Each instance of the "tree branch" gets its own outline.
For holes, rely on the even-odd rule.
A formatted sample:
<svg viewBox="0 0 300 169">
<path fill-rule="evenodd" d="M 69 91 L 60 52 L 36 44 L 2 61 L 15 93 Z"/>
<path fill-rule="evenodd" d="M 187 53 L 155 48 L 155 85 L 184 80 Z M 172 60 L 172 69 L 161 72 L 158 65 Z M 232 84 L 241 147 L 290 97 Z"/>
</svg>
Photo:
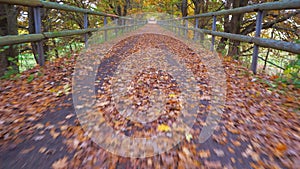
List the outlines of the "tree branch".
<svg viewBox="0 0 300 169">
<path fill-rule="evenodd" d="M 277 19 L 273 21 L 265 23 L 262 25 L 262 29 L 266 29 L 270 28 L 277 23 L 283 22 L 284 21 L 295 15 L 300 14 L 300 10 L 296 10 L 298 11 L 289 14 L 283 17 Z M 246 35 L 255 31 L 256 24 L 255 23 L 255 22 L 251 24 L 244 29 L 241 33 L 242 35 Z"/>
</svg>

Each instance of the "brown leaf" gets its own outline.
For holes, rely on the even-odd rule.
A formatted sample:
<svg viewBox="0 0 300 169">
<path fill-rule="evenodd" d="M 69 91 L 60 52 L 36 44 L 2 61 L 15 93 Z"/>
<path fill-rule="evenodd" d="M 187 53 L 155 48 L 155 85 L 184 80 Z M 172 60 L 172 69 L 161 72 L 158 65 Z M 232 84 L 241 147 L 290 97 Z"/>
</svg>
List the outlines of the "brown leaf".
<svg viewBox="0 0 300 169">
<path fill-rule="evenodd" d="M 26 154 L 32 151 L 35 147 L 36 146 L 33 146 L 27 149 L 23 149 L 20 153 L 22 154 Z"/>
<path fill-rule="evenodd" d="M 210 157 L 210 151 L 208 150 L 201 150 L 200 149 L 199 154 L 201 158 L 206 158 Z"/>
<path fill-rule="evenodd" d="M 223 150 L 219 149 L 214 149 L 214 151 L 218 157 L 224 157 L 224 155 L 225 155 Z"/>
<path fill-rule="evenodd" d="M 233 149 L 230 147 L 228 147 L 228 151 L 231 153 L 235 153 L 234 149 Z"/>
<path fill-rule="evenodd" d="M 46 152 L 47 148 L 45 147 L 41 147 L 39 150 L 40 153 L 42 153 Z"/>
<path fill-rule="evenodd" d="M 204 163 L 205 167 L 215 169 L 222 168 L 222 165 L 220 161 L 209 161 L 205 160 Z"/>
<path fill-rule="evenodd" d="M 233 145 L 239 147 L 237 146 L 241 146 L 241 143 L 238 141 L 231 140 L 231 141 Z"/>
<path fill-rule="evenodd" d="M 55 133 L 55 129 L 53 127 L 50 131 L 50 135 L 55 139 L 61 134 L 56 132 Z"/>
<path fill-rule="evenodd" d="M 62 169 L 67 168 L 68 162 L 67 163 L 68 158 L 66 156 L 63 158 L 58 160 L 52 164 L 52 168 L 55 169 Z"/>
</svg>

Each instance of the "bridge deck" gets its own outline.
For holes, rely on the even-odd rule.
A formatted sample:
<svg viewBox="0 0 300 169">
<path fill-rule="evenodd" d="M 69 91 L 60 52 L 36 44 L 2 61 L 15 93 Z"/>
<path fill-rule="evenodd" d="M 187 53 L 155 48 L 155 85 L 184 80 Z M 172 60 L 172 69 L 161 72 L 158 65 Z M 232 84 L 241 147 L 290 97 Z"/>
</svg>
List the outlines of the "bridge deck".
<svg viewBox="0 0 300 169">
<path fill-rule="evenodd" d="M 54 71 L 58 70 L 63 72 L 47 79 L 38 79 L 29 85 L 25 81 L 19 84 L 7 83 L 2 84 L 12 86 L 11 88 L 1 87 L 0 91 L 7 92 L 0 97 L 5 101 L 14 91 L 10 89 L 16 85 L 23 85 L 26 90 L 43 84 L 42 90 L 47 91 L 54 90 L 46 86 L 45 81 L 52 79 L 55 84 L 60 85 L 71 84 L 71 74 L 75 75 L 73 82 L 74 93 L 60 97 L 53 95 L 42 96 L 33 92 L 28 98 L 39 99 L 34 102 L 24 102 L 24 96 L 13 98 L 19 102 L 16 106 L 28 106 L 21 115 L 5 113 L 1 117 L 1 134 L 5 135 L 5 139 L 1 140 L 0 168 L 57 168 L 61 167 L 76 168 L 254 168 L 261 166 L 266 168 L 271 167 L 290 168 L 299 166 L 300 141 L 299 136 L 299 116 L 294 113 L 290 106 L 279 106 L 288 102 L 281 101 L 278 94 L 274 91 L 270 91 L 262 84 L 253 82 L 258 78 L 253 76 L 242 66 L 228 58 L 222 58 L 200 46 L 180 38 L 155 24 L 151 24 L 102 44 L 95 44 L 85 51 L 81 52 L 75 66 L 74 57 L 64 59 L 46 67 L 44 71 Z M 125 140 L 129 138 L 149 138 L 153 136 L 163 136 L 158 142 L 153 141 L 152 150 L 144 150 L 148 145 L 144 145 L 136 140 L 135 147 L 126 147 Z M 51 97 L 57 98 L 48 103 L 57 107 L 31 113 L 29 106 L 37 107 Z M 215 121 L 218 125 L 211 137 L 201 137 L 201 131 L 206 130 L 207 134 L 211 134 L 210 128 Z M 107 128 L 102 127 L 106 124 L 123 136 L 119 137 L 111 134 Z M 152 157 L 137 159 L 130 156 L 141 157 L 141 150 L 147 156 Z M 4 102 L 0 102 L 0 110 L 5 109 Z M 122 154 L 127 157 L 121 157 L 114 154 Z M 206 121 L 208 116 L 214 120 Z M 180 118 L 184 123 L 176 121 Z M 28 119 L 16 120 L 24 117 Z M 162 154 L 152 156 L 158 152 Z M 104 144 L 105 140 L 110 144 Z M 75 67 L 75 74 L 72 68 Z"/>
</svg>

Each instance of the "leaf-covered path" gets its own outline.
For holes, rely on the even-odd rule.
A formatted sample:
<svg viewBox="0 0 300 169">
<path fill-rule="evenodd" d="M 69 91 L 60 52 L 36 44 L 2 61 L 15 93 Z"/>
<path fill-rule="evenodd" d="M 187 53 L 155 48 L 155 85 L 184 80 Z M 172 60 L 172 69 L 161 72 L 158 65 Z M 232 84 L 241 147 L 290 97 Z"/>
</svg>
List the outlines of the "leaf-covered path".
<svg viewBox="0 0 300 169">
<path fill-rule="evenodd" d="M 147 25 L 134 32 L 128 33 L 118 38 L 100 45 L 93 45 L 87 50 L 68 58 L 61 58 L 43 68 L 38 67 L 25 73 L 17 80 L 1 81 L 0 88 L 0 168 L 150 168 L 296 168 L 300 166 L 300 145 L 299 90 L 291 86 L 280 85 L 276 88 L 270 88 L 267 84 L 272 82 L 273 78 L 265 75 L 255 76 L 237 62 L 227 57 L 219 57 L 225 77 L 219 76 L 210 70 L 219 69 L 212 64 L 216 62 L 211 58 L 212 54 L 203 48 L 193 50 L 199 46 L 192 47 L 193 43 L 181 39 L 170 32 L 155 25 Z M 94 131 L 89 131 L 99 129 L 104 123 L 123 135 L 130 137 L 150 137 L 154 135 L 166 135 L 161 144 L 172 145 L 170 150 L 155 156 L 144 158 L 132 158 L 119 156 L 107 151 L 91 139 Z M 85 65 L 78 66 L 92 71 L 85 74 L 83 80 L 92 74 L 93 69 L 86 66 L 92 64 L 97 66 L 95 85 L 96 97 L 98 101 L 92 105 L 97 107 L 97 112 L 76 115 L 75 108 L 79 110 L 87 105 L 81 104 L 73 105 L 74 94 L 78 95 L 77 90 L 72 96 L 72 84 L 72 80 L 79 62 L 75 65 L 78 58 L 88 58 Z M 226 87 L 220 88 L 225 90 L 223 112 L 213 135 L 202 144 L 199 140 L 199 135 L 203 128 L 208 125 L 205 121 L 209 111 L 213 108 L 213 90 L 218 85 L 214 80 L 226 82 Z M 197 87 L 197 93 L 193 97 L 198 98 L 195 106 L 197 110 L 194 115 L 184 114 L 182 97 L 186 95 L 176 77 L 178 70 L 187 82 L 194 81 Z M 191 72 L 184 72 L 174 65 L 165 69 L 170 71 L 161 71 L 157 65 L 165 66 L 160 57 L 169 58 L 170 62 L 177 62 L 183 64 Z M 182 114 L 188 119 L 195 122 L 191 125 L 190 130 L 186 130 L 182 125 L 173 125 Z M 133 107 L 125 109 L 125 114 L 121 114 L 113 103 L 116 100 L 130 103 Z M 173 130 L 184 135 L 176 146 L 168 142 L 175 137 Z M 124 153 L 135 154 L 138 146 L 134 151 L 121 147 Z M 127 92 L 121 96 L 115 95 L 122 91 L 115 88 L 126 88 Z M 92 96 L 93 92 L 88 90 L 81 97 Z M 111 133 L 101 132 L 103 138 L 109 138 Z M 75 84 L 88 89 L 86 83 Z M 118 79 L 124 79 L 124 83 L 119 83 Z M 189 73 L 193 74 L 194 78 L 188 77 Z M 125 83 L 129 78 L 131 83 Z M 105 118 L 99 119 L 99 114 Z M 111 143 L 117 141 L 112 138 Z M 165 106 L 152 106 L 157 104 Z"/>
</svg>

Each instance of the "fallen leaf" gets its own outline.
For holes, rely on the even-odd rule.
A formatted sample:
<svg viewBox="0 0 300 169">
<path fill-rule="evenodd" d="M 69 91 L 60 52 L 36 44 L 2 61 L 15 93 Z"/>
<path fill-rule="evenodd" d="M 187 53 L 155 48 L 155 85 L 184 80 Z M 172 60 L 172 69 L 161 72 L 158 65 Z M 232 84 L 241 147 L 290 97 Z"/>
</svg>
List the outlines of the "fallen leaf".
<svg viewBox="0 0 300 169">
<path fill-rule="evenodd" d="M 190 140 L 194 137 L 189 133 L 188 132 L 185 136 L 187 141 L 190 142 Z"/>
<path fill-rule="evenodd" d="M 187 149 L 189 148 L 183 147 L 183 149 L 182 149 L 185 155 L 186 154 L 188 156 L 192 155 L 191 154 L 189 150 Z"/>
<path fill-rule="evenodd" d="M 231 158 L 232 163 L 236 163 L 236 162 L 235 158 L 231 157 L 230 160 Z"/>
<path fill-rule="evenodd" d="M 234 134 L 240 134 L 240 131 L 236 129 L 230 128 L 228 128 L 228 132 L 229 131 Z"/>
<path fill-rule="evenodd" d="M 167 132 L 171 130 L 171 129 L 168 125 L 162 124 L 158 126 L 157 129 L 158 131 L 163 132 Z"/>
<path fill-rule="evenodd" d="M 206 168 L 210 168 L 215 169 L 222 168 L 222 165 L 220 161 L 209 161 L 205 160 L 204 163 L 204 164 Z"/>
<path fill-rule="evenodd" d="M 286 145 L 282 143 L 278 143 L 276 146 L 276 149 L 279 151 L 286 151 L 287 150 L 287 146 Z"/>
<path fill-rule="evenodd" d="M 278 143 L 275 148 L 274 154 L 278 157 L 282 157 L 287 149 L 287 146 L 286 145 L 282 143 Z"/>
<path fill-rule="evenodd" d="M 250 154 L 252 159 L 255 161 L 259 161 L 259 159 L 260 159 L 258 154 L 252 151 Z"/>
<path fill-rule="evenodd" d="M 231 140 L 231 141 L 233 145 L 239 147 L 237 146 L 241 146 L 241 143 L 238 141 Z"/>
<path fill-rule="evenodd" d="M 37 136 L 33 138 L 33 140 L 38 141 L 42 140 L 45 136 L 43 135 L 39 135 L 41 136 Z"/>
<path fill-rule="evenodd" d="M 169 94 L 169 97 L 174 98 L 176 98 L 176 94 Z"/>
<path fill-rule="evenodd" d="M 66 125 L 64 125 L 60 127 L 60 130 L 63 131 L 67 129 L 69 127 Z"/>
<path fill-rule="evenodd" d="M 35 127 L 36 129 L 40 129 L 44 128 L 44 125 L 40 123 L 36 124 Z"/>
<path fill-rule="evenodd" d="M 50 130 L 50 134 L 55 140 L 60 134 L 61 133 L 55 132 L 55 129 L 53 128 Z"/>
<path fill-rule="evenodd" d="M 45 147 L 41 147 L 39 150 L 40 153 L 42 153 L 46 152 L 47 148 Z"/>
<path fill-rule="evenodd" d="M 210 151 L 208 150 L 200 150 L 199 152 L 199 156 L 202 158 L 206 158 L 210 157 Z"/>
<path fill-rule="evenodd" d="M 224 157 L 224 155 L 225 155 L 223 150 L 219 149 L 213 149 L 217 156 L 220 157 Z"/>
<path fill-rule="evenodd" d="M 75 114 L 70 114 L 66 116 L 66 119 L 69 119 L 73 117 L 74 115 Z"/>
<path fill-rule="evenodd" d="M 66 157 L 63 158 L 58 160 L 52 164 L 52 168 L 55 169 L 63 169 L 67 167 L 68 164 L 67 160 L 69 159 Z"/>
<path fill-rule="evenodd" d="M 26 154 L 32 151 L 35 147 L 36 146 L 33 146 L 27 149 L 22 150 L 20 153 L 22 154 Z"/>
<path fill-rule="evenodd" d="M 109 104 L 111 102 L 107 101 L 106 102 L 102 102 L 98 104 L 97 105 L 101 107 L 103 107 Z"/>
<path fill-rule="evenodd" d="M 228 151 L 231 153 L 235 153 L 234 149 L 233 149 L 230 147 L 228 147 Z"/>
</svg>

